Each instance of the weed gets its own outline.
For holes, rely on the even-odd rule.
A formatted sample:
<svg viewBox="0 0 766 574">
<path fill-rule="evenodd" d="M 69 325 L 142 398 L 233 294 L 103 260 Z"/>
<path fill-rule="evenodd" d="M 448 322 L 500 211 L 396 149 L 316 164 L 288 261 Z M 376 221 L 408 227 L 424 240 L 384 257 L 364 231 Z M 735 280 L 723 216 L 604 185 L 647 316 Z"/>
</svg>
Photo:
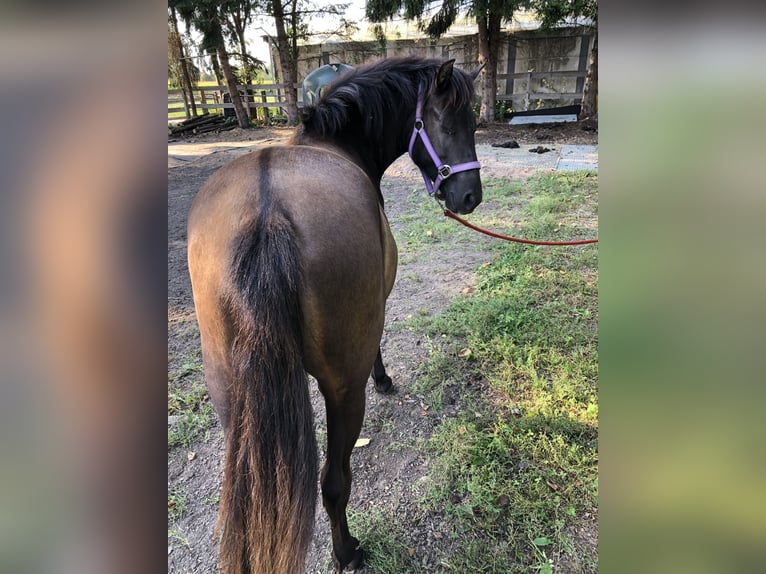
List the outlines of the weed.
<svg viewBox="0 0 766 574">
<path fill-rule="evenodd" d="M 168 529 L 168 548 L 172 549 L 180 545 L 189 547 L 190 545 L 188 537 L 180 530 L 176 528 L 171 528 L 173 529 Z M 178 544 L 173 543 L 177 542 Z"/>
<path fill-rule="evenodd" d="M 183 356 L 181 360 L 183 361 L 180 367 L 175 372 L 170 375 L 170 378 L 178 381 L 192 374 L 203 372 L 203 368 L 201 356 L 201 350 L 197 349 L 196 353 L 190 353 Z"/>
<path fill-rule="evenodd" d="M 168 493 L 168 520 L 171 522 L 175 522 L 183 516 L 187 508 L 188 502 L 186 493 L 179 487 L 172 487 Z"/>
<path fill-rule="evenodd" d="M 200 439 L 206 439 L 209 430 L 213 423 L 213 413 L 205 387 L 197 382 L 188 390 L 175 390 L 169 389 L 168 398 L 168 415 L 172 417 L 168 430 L 168 448 L 183 447 L 187 448 Z"/>
<path fill-rule="evenodd" d="M 169 389 L 168 396 L 168 415 L 175 415 L 182 414 L 189 410 L 195 410 L 201 405 L 208 401 L 208 395 L 206 387 L 199 383 L 195 383 L 188 389 Z"/>
</svg>

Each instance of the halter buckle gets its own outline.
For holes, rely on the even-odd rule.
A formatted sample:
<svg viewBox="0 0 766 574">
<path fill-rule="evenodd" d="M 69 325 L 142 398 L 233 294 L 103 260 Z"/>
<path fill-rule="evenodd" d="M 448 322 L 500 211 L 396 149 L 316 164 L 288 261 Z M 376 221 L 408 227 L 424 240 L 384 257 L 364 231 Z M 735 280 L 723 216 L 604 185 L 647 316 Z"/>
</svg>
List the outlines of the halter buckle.
<svg viewBox="0 0 766 574">
<path fill-rule="evenodd" d="M 449 164 L 445 164 L 438 168 L 438 172 L 440 176 L 441 174 L 442 179 L 447 179 L 452 173 L 452 168 Z"/>
</svg>

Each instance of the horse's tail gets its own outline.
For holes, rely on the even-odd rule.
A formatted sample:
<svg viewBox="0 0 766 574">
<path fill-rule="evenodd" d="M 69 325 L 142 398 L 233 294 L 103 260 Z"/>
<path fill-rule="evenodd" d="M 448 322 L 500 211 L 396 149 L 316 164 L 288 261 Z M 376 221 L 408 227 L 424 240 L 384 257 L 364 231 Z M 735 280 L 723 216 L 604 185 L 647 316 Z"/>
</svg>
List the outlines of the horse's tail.
<svg viewBox="0 0 766 574">
<path fill-rule="evenodd" d="M 272 213 L 257 220 L 234 242 L 232 274 L 236 291 L 229 297 L 229 308 L 235 327 L 235 337 L 232 350 L 232 399 L 227 438 L 223 484 L 217 529 L 221 537 L 220 557 L 221 571 L 226 574 L 290 574 L 302 572 L 312 534 L 317 491 L 317 451 L 307 377 L 303 368 L 301 316 L 298 289 L 301 278 L 301 267 L 290 223 L 287 219 Z"/>
</svg>

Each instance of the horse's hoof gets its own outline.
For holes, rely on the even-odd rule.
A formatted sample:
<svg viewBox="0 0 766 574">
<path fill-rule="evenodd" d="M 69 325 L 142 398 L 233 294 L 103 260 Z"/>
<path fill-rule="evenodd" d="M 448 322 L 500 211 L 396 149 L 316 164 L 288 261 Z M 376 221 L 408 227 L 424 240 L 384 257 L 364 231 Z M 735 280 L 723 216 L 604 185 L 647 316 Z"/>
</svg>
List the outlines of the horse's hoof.
<svg viewBox="0 0 766 574">
<path fill-rule="evenodd" d="M 359 568 L 363 565 L 364 559 L 364 552 L 362 548 L 358 547 L 355 552 L 354 556 L 352 560 L 346 567 L 346 568 L 351 570 L 355 570 Z"/>
<path fill-rule="evenodd" d="M 357 546 L 354 550 L 354 553 L 350 561 L 345 564 L 339 560 L 338 556 L 333 551 L 333 561 L 335 568 L 335 574 L 343 574 L 344 570 L 351 570 L 353 571 L 361 567 L 364 561 L 364 552 L 363 550 L 356 541 Z"/>
<path fill-rule="evenodd" d="M 375 379 L 375 387 L 376 391 L 382 394 L 387 394 L 392 393 L 394 389 L 392 380 L 387 374 L 380 380 Z"/>
</svg>

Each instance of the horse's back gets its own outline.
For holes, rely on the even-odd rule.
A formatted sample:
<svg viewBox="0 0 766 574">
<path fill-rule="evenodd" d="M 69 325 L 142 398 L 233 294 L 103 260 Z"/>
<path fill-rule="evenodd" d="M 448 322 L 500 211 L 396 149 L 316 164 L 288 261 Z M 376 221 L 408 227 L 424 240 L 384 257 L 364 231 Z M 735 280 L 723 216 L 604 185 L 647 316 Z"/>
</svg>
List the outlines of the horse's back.
<svg viewBox="0 0 766 574">
<path fill-rule="evenodd" d="M 227 349 L 234 335 L 230 319 L 226 315 L 224 301 L 234 287 L 231 267 L 233 244 L 242 234 L 251 232 L 254 221 L 284 220 L 291 229 L 301 256 L 302 278 L 300 289 L 300 302 L 303 319 L 306 369 L 319 379 L 353 371 L 353 377 L 369 372 L 382 334 L 384 303 L 392 284 L 396 257 L 395 246 L 380 206 L 376 188 L 361 169 L 336 153 L 308 146 L 274 146 L 240 157 L 212 175 L 195 198 L 189 217 L 189 265 L 206 363 L 225 363 Z M 226 372 L 226 364 L 212 367 Z"/>
</svg>

